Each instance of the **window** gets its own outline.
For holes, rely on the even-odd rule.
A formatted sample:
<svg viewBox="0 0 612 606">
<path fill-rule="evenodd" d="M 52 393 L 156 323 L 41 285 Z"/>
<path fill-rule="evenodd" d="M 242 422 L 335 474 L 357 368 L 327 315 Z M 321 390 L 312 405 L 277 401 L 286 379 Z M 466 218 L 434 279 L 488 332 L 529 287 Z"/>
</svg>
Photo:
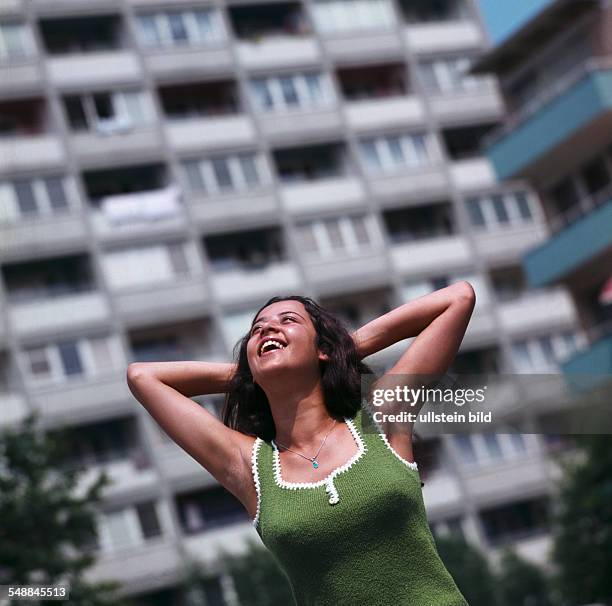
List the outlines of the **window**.
<svg viewBox="0 0 612 606">
<path fill-rule="evenodd" d="M 355 254 L 370 249 L 377 244 L 378 239 L 372 219 L 364 215 L 350 216 L 326 219 L 304 223 L 296 227 L 300 241 L 299 249 L 307 256 L 311 255 L 319 257 L 333 257 L 338 254 Z"/>
<path fill-rule="evenodd" d="M 389 173 L 407 168 L 423 166 L 431 162 L 431 153 L 428 148 L 428 136 L 423 133 L 383 136 L 364 140 L 359 143 L 362 161 L 367 172 L 371 174 Z"/>
<path fill-rule="evenodd" d="M 108 554 L 143 545 L 146 541 L 161 535 L 162 531 L 158 518 L 156 503 L 151 501 L 131 507 L 105 512 L 100 516 L 98 523 L 102 550 Z"/>
<path fill-rule="evenodd" d="M 467 434 L 459 434 L 453 436 L 456 445 L 460 453 L 461 457 L 464 462 L 469 464 L 473 464 L 477 462 L 477 457 L 472 443 L 472 439 L 471 435 Z"/>
<path fill-rule="evenodd" d="M 24 23 L 0 23 L 0 62 L 6 62 L 17 61 L 29 58 L 34 55 L 34 45 L 30 30 Z"/>
<path fill-rule="evenodd" d="M 513 360 L 518 372 L 525 373 L 535 372 L 550 373 L 557 373 L 559 369 L 559 364 L 576 352 L 579 345 L 580 340 L 573 332 L 561 333 L 541 336 L 514 343 L 512 347 Z"/>
<path fill-rule="evenodd" d="M 200 9 L 189 11 L 171 11 L 137 15 L 137 21 L 138 35 L 140 42 L 144 47 L 154 49 L 206 46 L 218 44 L 226 39 L 222 20 L 218 11 L 210 9 Z"/>
<path fill-rule="evenodd" d="M 425 61 L 419 64 L 419 73 L 426 91 L 432 94 L 455 94 L 461 92 L 483 91 L 491 88 L 491 82 L 488 78 L 468 75 L 473 60 L 465 56 Z"/>
<path fill-rule="evenodd" d="M 475 227 L 484 230 L 490 230 L 502 227 L 510 227 L 523 225 L 533 222 L 534 218 L 531 209 L 528 195 L 524 192 L 505 192 L 486 195 L 466 199 L 466 204 L 471 223 Z"/>
<path fill-rule="evenodd" d="M 589 195 L 596 195 L 609 187 L 612 181 L 612 178 L 608 171 L 604 157 L 600 157 L 592 161 L 582 168 L 582 176 Z"/>
<path fill-rule="evenodd" d="M 23 353 L 23 364 L 25 372 L 29 380 L 38 385 L 56 382 L 63 382 L 72 378 L 92 377 L 116 370 L 123 364 L 123 357 L 121 348 L 117 339 L 111 336 L 102 336 L 98 337 L 88 337 L 49 343 L 45 345 L 27 347 Z"/>
<path fill-rule="evenodd" d="M 179 276 L 192 274 L 193 266 L 189 258 L 192 252 L 186 243 L 177 242 L 174 243 L 151 245 L 128 248 L 107 252 L 103 257 L 103 265 L 109 285 L 113 288 L 118 289 L 134 286 L 174 281 Z"/>
<path fill-rule="evenodd" d="M 391 28 L 394 23 L 393 7 L 389 0 L 316 0 L 313 5 L 313 15 L 316 27 L 319 32 L 326 34 Z"/>
<path fill-rule="evenodd" d="M 481 511 L 480 516 L 486 536 L 491 545 L 497 545 L 531 536 L 547 530 L 550 504 L 547 496 L 536 499 L 520 501 Z"/>
<path fill-rule="evenodd" d="M 470 17 L 470 11 L 464 0 L 402 0 L 400 5 L 405 16 L 408 22 L 413 23 L 458 20 L 465 19 Z"/>
<path fill-rule="evenodd" d="M 154 117 L 154 111 L 152 103 L 147 93 L 138 90 L 96 93 L 87 95 L 65 97 L 64 103 L 71 128 L 76 131 L 83 130 L 95 131 L 101 134 L 109 134 L 152 124 Z"/>
<path fill-rule="evenodd" d="M 67 183 L 65 177 L 55 176 L 49 176 L 32 179 L 21 178 L 6 182 L 0 184 L 0 222 L 14 222 L 30 218 L 48 216 L 67 210 L 69 206 Z"/>
<path fill-rule="evenodd" d="M 333 99 L 331 88 L 328 83 L 327 77 L 320 74 L 310 73 L 312 74 L 298 74 L 287 76 L 272 76 L 265 78 L 250 79 L 249 84 L 249 90 L 255 107 L 260 111 L 271 111 L 316 108 L 330 105 Z"/>
<path fill-rule="evenodd" d="M 203 193 L 209 195 L 221 194 L 248 190 L 254 187 L 261 185 L 266 181 L 264 167 L 263 158 L 252 152 L 234 155 L 218 156 L 200 160 L 191 160 L 183 162 L 182 166 L 187 187 L 194 193 Z"/>
<path fill-rule="evenodd" d="M 247 515 L 242 505 L 231 493 L 221 486 L 218 486 L 179 496 L 177 500 L 181 523 L 186 533 L 191 534 L 218 527 L 244 521 Z"/>
</svg>

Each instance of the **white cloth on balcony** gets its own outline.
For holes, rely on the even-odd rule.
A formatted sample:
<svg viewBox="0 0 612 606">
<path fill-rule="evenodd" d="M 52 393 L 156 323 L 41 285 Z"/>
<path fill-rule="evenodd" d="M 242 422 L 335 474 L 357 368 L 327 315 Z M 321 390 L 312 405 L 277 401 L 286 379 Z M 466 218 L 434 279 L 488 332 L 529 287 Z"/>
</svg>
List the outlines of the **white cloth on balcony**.
<svg viewBox="0 0 612 606">
<path fill-rule="evenodd" d="M 110 223 L 115 225 L 127 223 L 152 221 L 174 217 L 180 213 L 180 191 L 177 186 L 172 185 L 163 189 L 111 196 L 103 198 L 100 206 L 102 211 Z"/>
</svg>

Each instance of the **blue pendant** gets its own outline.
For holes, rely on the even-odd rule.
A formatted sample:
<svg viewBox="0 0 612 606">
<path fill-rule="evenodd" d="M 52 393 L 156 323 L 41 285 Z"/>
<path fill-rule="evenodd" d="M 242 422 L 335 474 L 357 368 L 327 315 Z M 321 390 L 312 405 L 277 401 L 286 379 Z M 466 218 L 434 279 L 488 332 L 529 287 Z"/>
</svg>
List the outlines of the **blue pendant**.
<svg viewBox="0 0 612 606">
<path fill-rule="evenodd" d="M 312 463 L 314 468 L 318 468 L 319 465 L 317 461 L 316 460 L 312 460 Z"/>
</svg>

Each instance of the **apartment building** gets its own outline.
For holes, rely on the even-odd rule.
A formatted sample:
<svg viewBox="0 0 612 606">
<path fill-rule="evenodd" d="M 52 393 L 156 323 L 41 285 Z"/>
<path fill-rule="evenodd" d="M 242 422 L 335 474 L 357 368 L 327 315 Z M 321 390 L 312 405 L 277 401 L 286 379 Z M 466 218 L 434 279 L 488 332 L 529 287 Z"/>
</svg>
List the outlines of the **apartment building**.
<svg viewBox="0 0 612 606">
<path fill-rule="evenodd" d="M 522 262 L 530 287 L 564 285 L 572 295 L 589 346 L 561 364 L 563 372 L 568 374 L 593 373 L 593 383 L 612 373 L 612 136 L 612 3 L 606 0 L 566 1 L 556 0 L 504 43 L 481 58 L 473 68 L 474 73 L 498 76 L 508 113 L 501 128 L 489 137 L 486 151 L 500 179 L 526 178 L 540 196 L 548 232 L 546 239 L 527 251 Z"/>
<path fill-rule="evenodd" d="M 584 343 L 573 301 L 563 284 L 530 285 L 521 262 L 526 252 L 549 238 L 546 209 L 522 175 L 498 183 L 492 162 L 481 153 L 480 139 L 504 120 L 504 107 L 496 78 L 467 72 L 490 47 L 477 8 L 472 0 L 304 0 L 300 1 L 158 0 L 8 0 L 0 6 L 0 402 L 3 423 L 17 423 L 30 409 L 40 410 L 48 427 L 78 427 L 68 465 L 85 466 L 89 475 L 105 468 L 115 482 L 105 493 L 93 579 L 117 579 L 140 604 L 171 604 L 187 558 L 195 556 L 214 566 L 219 548 L 240 551 L 247 537 L 259 540 L 240 504 L 162 432 L 126 389 L 125 368 L 131 360 L 228 359 L 257 307 L 271 294 L 299 292 L 317 298 L 355 327 L 397 305 L 459 279 L 468 279 L 477 291 L 477 307 L 453 370 L 466 373 L 552 373 Z M 525 556 L 545 563 L 548 540 L 546 519 L 555 472 L 548 454 L 560 443 L 528 433 L 431 436 L 418 445 L 425 499 L 434 533 L 461 533 L 494 558 L 504 544 L 512 544 Z M 206 588 L 208 604 L 238 604 L 230 579 L 220 568 Z M 390 366 L 405 343 L 367 361 Z M 201 397 L 202 405 L 219 415 L 220 400 Z"/>
</svg>

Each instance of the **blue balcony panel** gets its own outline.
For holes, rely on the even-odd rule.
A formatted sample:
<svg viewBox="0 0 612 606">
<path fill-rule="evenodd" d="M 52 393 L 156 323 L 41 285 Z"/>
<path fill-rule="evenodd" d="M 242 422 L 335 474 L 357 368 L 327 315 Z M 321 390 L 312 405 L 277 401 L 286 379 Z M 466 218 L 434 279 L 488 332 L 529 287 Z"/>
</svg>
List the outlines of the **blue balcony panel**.
<svg viewBox="0 0 612 606">
<path fill-rule="evenodd" d="M 523 259 L 523 264 L 529 284 L 533 287 L 540 287 L 564 280 L 574 272 L 595 263 L 599 266 L 599 261 L 609 267 L 612 257 L 612 198 L 610 200 L 565 228 L 553 236 L 543 244 L 528 252 Z"/>
<path fill-rule="evenodd" d="M 601 69 L 588 72 L 567 90 L 544 105 L 532 116 L 492 144 L 487 150 L 487 154 L 493 165 L 500 180 L 523 175 L 535 163 L 539 161 L 561 144 L 612 110 L 612 69 Z"/>
</svg>

